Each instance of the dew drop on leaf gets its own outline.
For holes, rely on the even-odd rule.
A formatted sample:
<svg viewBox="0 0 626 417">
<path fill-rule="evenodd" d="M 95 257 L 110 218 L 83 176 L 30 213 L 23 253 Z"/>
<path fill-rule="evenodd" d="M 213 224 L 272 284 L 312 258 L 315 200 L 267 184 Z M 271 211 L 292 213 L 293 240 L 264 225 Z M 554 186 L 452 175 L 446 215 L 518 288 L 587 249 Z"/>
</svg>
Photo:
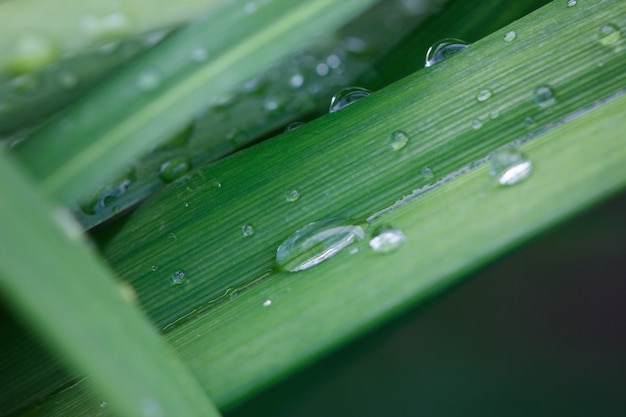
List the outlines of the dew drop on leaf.
<svg viewBox="0 0 626 417">
<path fill-rule="evenodd" d="M 348 87 L 341 90 L 334 95 L 331 100 L 329 111 L 331 114 L 346 107 L 356 102 L 365 97 L 369 96 L 372 93 L 368 90 L 360 87 Z"/>
<path fill-rule="evenodd" d="M 450 38 L 446 38 L 437 42 L 430 47 L 426 53 L 425 68 L 428 68 L 447 59 L 458 52 L 467 48 L 469 43 L 459 39 Z"/>
<path fill-rule="evenodd" d="M 518 149 L 511 147 L 506 147 L 494 151 L 490 156 L 490 166 L 489 171 L 492 176 L 497 179 L 499 184 L 507 186 L 511 186 L 519 183 L 528 177 L 532 170 L 532 162 Z"/>
<path fill-rule="evenodd" d="M 180 285 L 186 282 L 187 278 L 185 272 L 182 270 L 177 270 L 172 274 L 171 278 L 174 285 Z"/>
<path fill-rule="evenodd" d="M 276 254 L 276 260 L 278 267 L 285 271 L 294 272 L 305 270 L 313 267 L 331 258 L 356 241 L 364 239 L 365 233 L 361 226 L 353 224 L 341 219 L 331 219 L 326 221 L 313 222 L 298 230 L 286 239 L 278 248 Z"/>
<path fill-rule="evenodd" d="M 191 170 L 191 163 L 188 157 L 182 157 L 169 160 L 161 164 L 159 171 L 159 177 L 165 182 L 171 182 L 179 178 Z"/>
<path fill-rule="evenodd" d="M 604 45 L 608 45 L 613 44 L 619 41 L 621 34 L 620 28 L 616 25 L 612 23 L 607 23 L 600 28 L 599 32 L 599 36 L 600 42 Z"/>
<path fill-rule="evenodd" d="M 243 236 L 246 237 L 252 236 L 255 232 L 255 228 L 250 224 L 244 224 L 246 225 L 242 226 L 241 231 Z"/>
<path fill-rule="evenodd" d="M 547 85 L 543 85 L 536 88 L 533 92 L 533 100 L 536 104 L 542 108 L 550 107 L 555 104 L 556 100 L 554 93 L 551 87 Z"/>
<path fill-rule="evenodd" d="M 513 42 L 517 37 L 517 33 L 514 31 L 510 31 L 506 33 L 504 37 L 504 42 L 509 43 Z"/>
<path fill-rule="evenodd" d="M 288 202 L 293 202 L 297 201 L 300 197 L 300 194 L 298 190 L 293 189 L 285 193 L 285 200 Z"/>
<path fill-rule="evenodd" d="M 409 138 L 408 134 L 401 130 L 396 130 L 391 134 L 390 139 L 390 144 L 393 150 L 398 151 L 402 149 L 407 145 Z"/>
<path fill-rule="evenodd" d="M 376 252 L 383 253 L 388 253 L 397 249 L 406 239 L 404 233 L 399 229 L 388 226 L 384 226 L 376 230 L 369 242 L 369 246 Z"/>
<path fill-rule="evenodd" d="M 482 102 L 486 101 L 490 98 L 491 98 L 493 93 L 492 92 L 490 89 L 483 89 L 478 93 L 476 97 L 477 101 Z"/>
</svg>

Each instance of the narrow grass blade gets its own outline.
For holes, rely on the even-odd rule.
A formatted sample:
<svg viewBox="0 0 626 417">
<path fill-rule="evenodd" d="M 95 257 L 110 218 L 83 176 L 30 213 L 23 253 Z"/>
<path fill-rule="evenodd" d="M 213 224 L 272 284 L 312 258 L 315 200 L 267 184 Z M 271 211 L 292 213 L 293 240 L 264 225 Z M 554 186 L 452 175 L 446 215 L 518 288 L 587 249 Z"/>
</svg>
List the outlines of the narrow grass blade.
<svg viewBox="0 0 626 417">
<path fill-rule="evenodd" d="M 66 201 L 74 201 L 100 182 L 118 173 L 153 145 L 167 138 L 188 123 L 192 116 L 205 107 L 214 99 L 299 48 L 317 32 L 334 28 L 372 2 L 368 0 L 338 3 L 328 0 L 318 0 L 307 2 L 294 2 L 287 0 L 272 0 L 258 6 L 253 14 L 246 14 L 242 2 L 231 3 L 205 19 L 173 35 L 80 102 L 36 133 L 15 151 L 40 182 L 43 191 Z M 193 52 L 199 49 L 208 60 L 194 60 Z"/>
<path fill-rule="evenodd" d="M 122 416 L 212 416 L 219 415 L 203 390 L 144 318 L 124 300 L 110 273 L 89 249 L 80 235 L 80 230 L 64 209 L 54 209 L 37 195 L 35 187 L 25 180 L 14 162 L 2 153 L 0 162 L 0 233 L 0 289 L 5 300 L 28 326 L 32 326 L 40 336 L 53 343 L 63 361 L 89 375 L 93 382 L 110 400 L 111 404 Z"/>
<path fill-rule="evenodd" d="M 125 0 L 114 2 L 63 0 L 52 3 L 44 0 L 21 0 L 15 1 L 0 2 L 0 74 L 18 74 L 38 70 L 54 62 L 59 56 L 71 56 L 89 47 L 98 46 L 119 41 L 131 36 L 161 29 L 174 27 L 186 22 L 223 4 L 223 0 L 188 0 L 173 2 L 159 0 L 147 2 L 139 0 Z"/>
</svg>

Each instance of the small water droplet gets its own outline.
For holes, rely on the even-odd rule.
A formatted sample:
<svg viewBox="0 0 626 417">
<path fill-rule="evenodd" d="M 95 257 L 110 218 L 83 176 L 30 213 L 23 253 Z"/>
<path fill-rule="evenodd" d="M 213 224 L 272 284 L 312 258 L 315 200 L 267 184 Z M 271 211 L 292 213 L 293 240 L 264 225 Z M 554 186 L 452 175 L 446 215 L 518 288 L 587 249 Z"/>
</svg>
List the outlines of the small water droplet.
<svg viewBox="0 0 626 417">
<path fill-rule="evenodd" d="M 139 76 L 137 82 L 139 88 L 145 91 L 150 91 L 155 89 L 159 87 L 161 80 L 159 72 L 155 68 L 151 68 L 143 71 Z"/>
<path fill-rule="evenodd" d="M 193 46 L 190 52 L 191 59 L 196 62 L 203 62 L 207 60 L 208 56 L 208 52 L 206 48 L 202 45 L 196 45 L 194 46 Z"/>
<path fill-rule="evenodd" d="M 477 130 L 481 128 L 483 124 L 482 123 L 479 119 L 475 119 L 472 123 L 472 128 L 476 130 Z"/>
<path fill-rule="evenodd" d="M 495 110 L 490 113 L 490 117 L 491 119 L 495 119 L 499 117 L 499 111 L 497 110 Z"/>
<path fill-rule="evenodd" d="M 130 20 L 128 16 L 121 12 L 117 12 L 102 16 L 98 16 L 94 14 L 89 14 L 84 16 L 81 22 L 83 29 L 87 32 L 89 36 L 93 36 L 101 38 L 118 38 L 127 32 L 131 27 Z"/>
<path fill-rule="evenodd" d="M 535 123 L 534 119 L 531 117 L 526 117 L 524 120 L 524 124 L 528 127 L 532 127 Z"/>
<path fill-rule="evenodd" d="M 249 139 L 247 134 L 239 129 L 233 128 L 227 132 L 226 137 L 233 147 L 237 148 L 247 143 Z"/>
<path fill-rule="evenodd" d="M 600 41 L 603 45 L 608 45 L 613 44 L 619 41 L 621 34 L 620 28 L 616 25 L 612 23 L 607 23 L 601 27 L 598 34 Z"/>
<path fill-rule="evenodd" d="M 102 401 L 100 405 L 100 408 L 104 408 L 109 404 L 105 401 Z"/>
<path fill-rule="evenodd" d="M 375 251 L 381 253 L 388 253 L 398 248 L 406 239 L 404 233 L 398 229 L 388 226 L 383 226 L 375 232 L 369 242 L 369 246 Z"/>
<path fill-rule="evenodd" d="M 298 73 L 296 73 L 291 76 L 289 80 L 289 84 L 292 88 L 296 89 L 301 87 L 304 83 L 304 78 L 302 74 Z"/>
<path fill-rule="evenodd" d="M 78 79 L 77 78 L 74 74 L 67 72 L 61 72 L 58 76 L 58 80 L 61 86 L 65 88 L 70 89 L 74 88 L 78 83 Z"/>
<path fill-rule="evenodd" d="M 293 122 L 286 126 L 285 131 L 285 132 L 289 132 L 290 131 L 295 130 L 305 125 L 305 123 L 304 122 L 296 121 L 297 122 Z"/>
<path fill-rule="evenodd" d="M 482 102 L 486 101 L 490 98 L 492 97 L 492 91 L 489 89 L 483 89 L 478 93 L 476 97 L 477 101 Z"/>
<path fill-rule="evenodd" d="M 158 266 L 156 265 L 152 265 L 151 267 L 151 271 L 154 272 L 158 271 Z"/>
<path fill-rule="evenodd" d="M 175 241 L 177 241 L 177 236 L 175 232 L 170 232 L 168 235 L 168 239 Z"/>
<path fill-rule="evenodd" d="M 257 6 L 255 3 L 249 2 L 251 3 L 247 3 L 244 7 L 244 13 L 247 14 L 254 14 L 257 10 Z"/>
<path fill-rule="evenodd" d="M 350 105 L 361 99 L 370 95 L 372 93 L 368 90 L 363 88 L 357 87 L 348 87 L 341 90 L 332 97 L 329 112 L 333 113 Z"/>
<path fill-rule="evenodd" d="M 294 189 L 287 192 L 286 192 L 284 196 L 286 201 L 289 202 L 293 202 L 297 201 L 300 197 L 300 195 L 299 191 Z"/>
<path fill-rule="evenodd" d="M 506 147 L 494 151 L 490 156 L 490 167 L 489 171 L 492 176 L 496 178 L 501 185 L 512 186 L 522 181 L 528 177 L 532 170 L 532 162 L 518 149 L 511 147 Z"/>
<path fill-rule="evenodd" d="M 171 278 L 174 285 L 180 285 L 186 282 L 187 278 L 185 272 L 182 270 L 177 270 L 172 274 Z"/>
<path fill-rule="evenodd" d="M 247 237 L 252 236 L 255 232 L 255 230 L 253 226 L 249 224 L 245 224 L 247 225 L 242 226 L 241 231 L 243 235 L 243 236 Z"/>
<path fill-rule="evenodd" d="M 14 44 L 14 50 L 13 54 L 10 58 L 9 67 L 14 73 L 26 73 L 38 70 L 55 61 L 58 55 L 57 47 L 48 38 L 34 34 L 20 37 Z"/>
<path fill-rule="evenodd" d="M 327 64 L 325 63 L 319 63 L 316 67 L 316 73 L 320 76 L 324 76 L 328 75 L 329 71 L 329 68 Z"/>
<path fill-rule="evenodd" d="M 189 206 L 189 202 L 184 202 L 183 204 L 185 208 L 188 208 Z"/>
<path fill-rule="evenodd" d="M 398 151 L 404 148 L 408 142 L 409 138 L 408 134 L 401 130 L 396 130 L 391 134 L 390 139 L 390 143 L 393 150 Z"/>
<path fill-rule="evenodd" d="M 506 33 L 504 37 L 504 42 L 509 43 L 514 41 L 517 37 L 517 33 L 514 31 L 510 31 Z"/>
<path fill-rule="evenodd" d="M 426 54 L 425 68 L 428 68 L 447 59 L 458 52 L 467 48 L 469 43 L 459 39 L 447 38 L 439 41 L 432 45 L 428 50 Z"/>
<path fill-rule="evenodd" d="M 577 5 L 577 0 L 568 0 L 567 3 L 567 7 L 572 7 Z"/>
<path fill-rule="evenodd" d="M 427 167 L 426 167 L 422 169 L 421 173 L 422 177 L 428 180 L 433 178 L 434 176 L 434 174 L 431 168 Z"/>
<path fill-rule="evenodd" d="M 542 108 L 550 107 L 550 106 L 554 105 L 556 101 L 554 93 L 551 87 L 547 85 L 542 86 L 538 87 L 533 91 L 533 98 L 534 102 Z"/>
<path fill-rule="evenodd" d="M 333 69 L 336 69 L 340 67 L 341 63 L 341 60 L 338 55 L 332 54 L 326 58 L 326 62 L 329 67 Z"/>
<path fill-rule="evenodd" d="M 349 36 L 345 38 L 344 43 L 346 51 L 352 54 L 359 55 L 368 53 L 369 48 L 367 42 L 361 38 Z"/>
<path fill-rule="evenodd" d="M 181 157 L 164 162 L 160 167 L 159 172 L 159 177 L 165 182 L 171 182 L 179 178 L 191 170 L 191 163 L 188 157 Z"/>
<path fill-rule="evenodd" d="M 272 300 L 270 299 L 268 299 L 263 302 L 263 306 L 266 307 L 270 306 L 272 304 Z"/>
<path fill-rule="evenodd" d="M 284 241 L 278 248 L 276 254 L 277 266 L 286 271 L 293 272 L 305 270 L 313 267 L 332 257 L 357 240 L 363 239 L 365 234 L 363 228 L 340 219 L 332 219 L 324 221 L 314 222 L 298 230 Z"/>
</svg>

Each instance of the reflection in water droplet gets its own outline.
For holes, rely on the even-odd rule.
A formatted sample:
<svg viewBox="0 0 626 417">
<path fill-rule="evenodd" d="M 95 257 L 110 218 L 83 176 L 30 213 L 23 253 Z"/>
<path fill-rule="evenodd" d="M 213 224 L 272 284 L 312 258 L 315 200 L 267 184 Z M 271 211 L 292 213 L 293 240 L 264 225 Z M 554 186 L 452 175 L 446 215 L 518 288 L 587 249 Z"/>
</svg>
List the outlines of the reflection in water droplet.
<svg viewBox="0 0 626 417">
<path fill-rule="evenodd" d="M 286 193 L 285 194 L 285 200 L 288 202 L 293 202 L 297 201 L 300 197 L 300 195 L 299 191 L 294 189 L 295 190 L 291 190 Z"/>
<path fill-rule="evenodd" d="M 398 229 L 388 226 L 383 226 L 376 231 L 369 242 L 369 246 L 375 251 L 381 253 L 388 253 L 398 248 L 406 239 L 404 233 Z"/>
<path fill-rule="evenodd" d="M 619 41 L 621 34 L 620 28 L 616 25 L 612 23 L 607 23 L 601 27 L 598 34 L 600 41 L 603 45 L 608 45 L 613 44 Z"/>
<path fill-rule="evenodd" d="M 249 224 L 245 224 L 247 225 L 242 226 L 241 231 L 244 237 L 247 237 L 252 236 L 255 232 L 255 230 L 253 226 Z"/>
<path fill-rule="evenodd" d="M 396 130 L 391 134 L 390 139 L 390 143 L 393 150 L 398 151 L 404 148 L 408 142 L 409 138 L 408 134 L 401 130 Z"/>
<path fill-rule="evenodd" d="M 510 147 L 495 150 L 490 156 L 490 167 L 489 171 L 492 176 L 496 178 L 501 185 L 512 186 L 522 181 L 528 177 L 532 170 L 532 162 L 518 149 Z"/>
<path fill-rule="evenodd" d="M 456 53 L 467 48 L 469 43 L 459 39 L 447 38 L 439 41 L 432 45 L 427 51 L 425 63 L 425 67 L 428 68 L 447 59 Z"/>
<path fill-rule="evenodd" d="M 492 91 L 489 89 L 483 89 L 478 93 L 476 97 L 477 101 L 482 102 L 486 101 L 490 98 L 492 97 Z"/>
<path fill-rule="evenodd" d="M 159 87 L 161 81 L 159 73 L 155 68 L 151 68 L 142 72 L 139 76 L 137 82 L 139 88 L 145 91 L 150 91 L 155 89 Z"/>
<path fill-rule="evenodd" d="M 554 93 L 551 87 L 547 85 L 542 86 L 538 87 L 533 91 L 533 98 L 534 102 L 542 108 L 550 107 L 550 106 L 554 105 L 556 101 Z"/>
<path fill-rule="evenodd" d="M 370 95 L 372 93 L 368 90 L 363 88 L 357 87 L 348 87 L 341 90 L 332 97 L 329 112 L 333 113 L 350 105 L 361 99 Z"/>
<path fill-rule="evenodd" d="M 159 177 L 165 182 L 171 182 L 179 178 L 191 170 L 191 163 L 188 157 L 181 157 L 179 158 L 173 159 L 165 162 L 161 164 L 159 172 Z"/>
<path fill-rule="evenodd" d="M 296 121 L 297 122 L 293 122 L 286 126 L 285 131 L 286 132 L 290 131 L 295 130 L 306 124 L 304 122 Z"/>
<path fill-rule="evenodd" d="M 270 299 L 268 299 L 263 302 L 263 306 L 266 307 L 270 306 L 272 304 L 272 300 Z"/>
<path fill-rule="evenodd" d="M 577 5 L 577 0 L 568 0 L 567 3 L 567 7 L 572 7 Z"/>
<path fill-rule="evenodd" d="M 293 272 L 309 269 L 332 257 L 357 240 L 363 239 L 365 234 L 361 226 L 351 224 L 340 218 L 311 223 L 298 230 L 284 241 L 278 248 L 276 254 L 277 265 L 283 270 Z"/>
<path fill-rule="evenodd" d="M 510 31 L 506 33 L 504 37 L 504 42 L 509 43 L 514 41 L 517 37 L 517 33 L 514 31 Z"/>
<path fill-rule="evenodd" d="M 182 270 L 178 270 L 173 273 L 171 278 L 174 285 L 180 285 L 186 282 L 187 278 L 185 272 Z"/>
</svg>

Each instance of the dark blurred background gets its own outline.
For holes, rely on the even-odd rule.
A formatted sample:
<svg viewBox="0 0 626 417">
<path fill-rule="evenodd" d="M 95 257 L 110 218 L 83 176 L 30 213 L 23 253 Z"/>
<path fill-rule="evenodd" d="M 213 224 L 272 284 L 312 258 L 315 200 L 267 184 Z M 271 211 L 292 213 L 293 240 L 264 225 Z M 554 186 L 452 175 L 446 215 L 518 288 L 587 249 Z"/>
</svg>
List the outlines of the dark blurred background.
<svg viewBox="0 0 626 417">
<path fill-rule="evenodd" d="M 226 417 L 418 416 L 625 416 L 626 384 L 626 192 L 609 201 L 551 230 L 514 252 L 467 278 L 464 283 L 424 306 L 419 307 L 385 327 L 353 343 L 265 392 L 229 413 Z"/>
</svg>

